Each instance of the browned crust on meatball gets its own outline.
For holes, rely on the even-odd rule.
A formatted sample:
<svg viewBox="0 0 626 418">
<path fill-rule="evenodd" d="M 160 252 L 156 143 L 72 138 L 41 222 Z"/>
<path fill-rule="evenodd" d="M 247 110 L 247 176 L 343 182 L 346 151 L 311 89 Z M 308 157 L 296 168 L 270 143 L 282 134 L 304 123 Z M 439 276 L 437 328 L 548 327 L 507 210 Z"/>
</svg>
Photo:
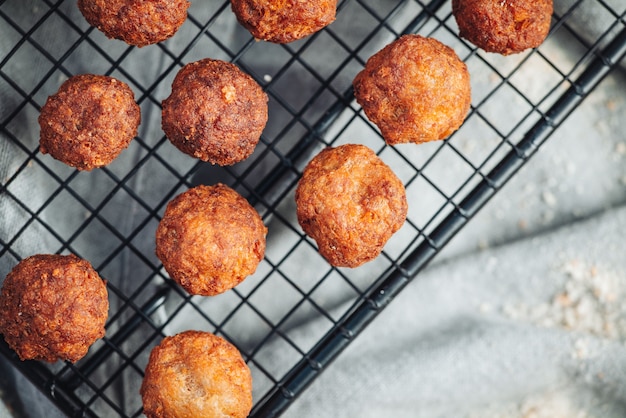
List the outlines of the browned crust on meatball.
<svg viewBox="0 0 626 418">
<path fill-rule="evenodd" d="M 232 9 L 241 25 L 248 29 L 255 38 L 276 43 L 287 43 L 298 40 L 317 32 L 334 21 L 336 17 L 337 0 L 317 0 L 309 1 L 287 0 L 231 0 Z"/>
<path fill-rule="evenodd" d="M 553 0 L 452 0 L 452 9 L 461 36 L 485 51 L 507 55 L 521 52 L 527 49 L 538 47 L 545 39 L 549 32 L 553 7 Z"/>
<path fill-rule="evenodd" d="M 21 360 L 33 359 L 54 362 L 60 359 L 75 362 L 85 356 L 90 346 L 105 334 L 104 326 L 108 315 L 109 303 L 105 284 L 89 262 L 74 255 L 53 255 L 42 254 L 29 257 L 17 264 L 7 276 L 0 292 L 0 330 L 9 346 L 16 352 Z"/>
<path fill-rule="evenodd" d="M 136 136 L 141 117 L 140 109 L 134 99 L 134 94 L 128 85 L 114 78 L 102 75 L 82 74 L 70 78 L 61 85 L 57 93 L 49 97 L 41 110 L 38 120 L 40 127 L 40 151 L 70 166 L 87 171 L 110 164 L 129 145 L 132 139 Z"/>
<path fill-rule="evenodd" d="M 174 80 L 171 94 L 162 104 L 162 127 L 168 139 L 181 151 L 200 160 L 220 165 L 231 165 L 243 160 L 252 154 L 259 140 L 268 118 L 268 99 L 266 94 L 254 79 L 242 71 L 234 64 L 218 60 L 204 59 L 186 65 L 179 71 Z"/>
<path fill-rule="evenodd" d="M 404 186 L 390 168 L 370 149 L 364 145 L 348 144 L 333 148 L 326 148 L 311 160 L 305 169 L 296 190 L 297 219 L 305 233 L 316 241 L 321 255 L 327 259 L 330 264 L 340 267 L 356 267 L 377 257 L 390 237 L 404 224 L 408 208 Z"/>
<path fill-rule="evenodd" d="M 248 276 L 254 273 L 265 252 L 267 230 L 260 216 L 248 201 L 228 186 L 221 184 L 211 186 L 197 186 L 175 197 L 168 205 L 156 232 L 156 253 L 170 277 L 191 294 L 210 296 L 225 292 L 240 283 Z"/>
<path fill-rule="evenodd" d="M 433 38 L 427 38 L 417 35 L 405 35 L 386 46 L 370 58 L 361 72 L 357 74 L 353 82 L 355 98 L 362 107 L 368 119 L 378 126 L 385 141 L 392 145 L 409 142 L 419 143 L 443 139 L 449 136 L 461 126 L 468 112 L 471 101 L 470 77 L 466 66 L 452 49 Z"/>
<path fill-rule="evenodd" d="M 180 418 L 215 417 L 225 417 L 240 418 L 247 417 L 252 407 L 252 379 L 250 371 L 236 347 L 220 337 L 207 332 L 195 331 L 186 331 L 174 336 L 164 338 L 151 352 L 140 391 L 143 403 L 144 413 L 148 418 L 175 417 Z"/>
<path fill-rule="evenodd" d="M 87 21 L 102 32 L 109 38 L 121 40 L 129 44 L 140 47 L 161 42 L 173 36 L 187 19 L 187 10 L 190 5 L 189 0 L 153 0 L 149 1 L 139 0 L 78 0 L 78 7 Z"/>
</svg>

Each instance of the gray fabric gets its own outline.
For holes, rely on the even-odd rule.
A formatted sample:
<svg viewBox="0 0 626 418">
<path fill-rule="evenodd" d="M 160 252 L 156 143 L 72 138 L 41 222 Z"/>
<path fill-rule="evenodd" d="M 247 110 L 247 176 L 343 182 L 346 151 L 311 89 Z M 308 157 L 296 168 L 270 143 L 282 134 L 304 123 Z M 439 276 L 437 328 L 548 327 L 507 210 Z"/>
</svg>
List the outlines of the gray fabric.
<svg viewBox="0 0 626 418">
<path fill-rule="evenodd" d="M 624 347 L 626 340 L 626 310 L 621 302 L 626 286 L 623 229 L 626 224 L 626 209 L 621 207 L 548 233 L 456 258 L 437 265 L 418 277 L 304 394 L 286 413 L 287 417 L 309 416 L 362 417 L 394 416 L 399 417 L 575 417 L 621 417 L 625 415 L 626 375 Z M 316 325 L 312 322 L 300 332 L 307 333 Z M 533 407 L 536 415 L 529 415 Z"/>
<path fill-rule="evenodd" d="M 613 73 L 532 160 L 402 294 L 284 415 L 289 417 L 322 416 L 501 417 L 560 416 L 618 417 L 624 415 L 624 315 L 618 297 L 625 289 L 622 228 L 625 222 L 626 145 L 621 124 L 626 111 L 623 74 Z M 70 179 L 69 187 L 95 207 L 114 186 L 112 178 L 98 170 L 78 174 L 48 156 L 36 154 L 34 162 L 26 157 L 38 147 L 37 107 L 27 103 L 7 128 L 25 146 L 23 150 L 0 132 L 0 179 L 5 182 L 24 164 L 28 164 L 7 188 L 65 241 L 90 214 L 42 168 L 42 164 L 63 179 Z M 14 199 L 0 195 L 0 238 L 5 241 L 30 224 L 0 260 L 1 279 L 20 258 L 39 252 L 73 251 L 99 265 L 120 242 L 95 221 L 67 248 Z M 134 49 L 120 65 L 143 85 L 131 85 L 143 109 L 139 136 L 165 160 L 184 173 L 196 163 L 163 140 L 157 103 L 166 97 L 178 65 L 170 70 L 148 98 L 141 91 L 173 64 L 158 46 Z M 268 216 L 266 206 L 257 205 L 269 228 L 267 259 L 275 263 L 297 242 L 299 246 L 279 272 L 304 287 L 328 268 L 306 243 L 300 243 L 287 223 L 296 225 L 293 197 L 290 193 Z M 218 322 L 242 300 L 230 293 L 214 298 L 194 298 L 180 310 L 181 297 L 173 294 L 152 319 L 158 325 L 173 316 L 163 331 L 170 335 L 185 329 L 210 326 L 197 313 L 200 308 Z M 161 213 L 163 192 L 176 187 L 176 181 L 153 156 L 124 185 Z M 145 278 L 146 265 L 126 248 L 100 273 L 125 295 L 131 295 Z M 298 296 L 277 273 L 250 300 L 270 321 L 283 315 Z M 29 94 L 39 80 L 34 74 L 50 71 L 51 63 L 30 46 L 1 70 Z M 119 191 L 100 214 L 125 235 L 151 215 L 138 202 Z M 357 45 L 377 22 L 350 1 L 330 29 L 348 45 Z M 244 352 L 254 349 L 269 331 L 252 309 L 243 309 L 227 323 L 227 330 Z M 308 348 L 330 327 L 314 309 L 298 309 L 281 331 Z M 595 1 L 586 0 L 567 22 L 591 45 L 613 17 Z M 240 63 L 268 81 L 291 57 L 281 47 L 257 43 Z M 524 66 L 510 81 L 532 99 L 554 87 L 555 73 L 539 58 Z M 32 36 L 54 57 L 61 57 L 79 37 L 61 18 L 52 18 Z M 324 136 L 328 141 L 361 142 L 378 149 L 382 144 L 367 125 L 353 120 L 354 112 L 346 111 Z M 271 88 L 294 107 L 303 103 L 320 85 L 303 71 L 291 71 Z M 481 155 L 488 151 L 493 133 L 475 117 L 451 141 L 466 155 Z M 542 54 L 554 60 L 560 69 L 569 68 L 580 58 L 584 46 L 560 30 L 542 48 Z M 339 277 L 331 276 L 319 291 L 321 304 L 335 317 L 344 312 L 354 292 Z M 111 65 L 83 42 L 61 65 L 69 73 L 110 71 Z M 299 356 L 279 338 L 271 338 L 254 358 L 276 374 Z M 53 407 L 17 373 L 13 380 L 27 417 L 57 416 Z M 392 39 L 391 32 L 371 40 L 330 86 L 341 94 L 366 58 Z M 308 52 L 321 75 L 332 74 L 337 56 L 347 57 L 326 34 Z M 12 1 L 0 5 L 2 11 L 27 28 L 48 12 L 38 1 Z M 138 373 L 129 373 L 134 379 L 118 379 L 105 394 L 130 410 L 138 407 Z M 245 172 L 250 163 L 243 163 L 228 170 L 203 165 L 180 191 L 193 184 L 221 181 L 236 185 L 232 175 Z M 241 45 L 250 36 L 239 27 L 226 9 L 210 30 L 229 46 Z M 467 167 L 454 158 L 450 164 L 434 164 L 425 174 L 445 188 L 467 175 Z M 147 150 L 134 143 L 107 170 L 120 179 L 146 156 Z M 566 291 L 579 292 L 575 303 L 591 306 L 574 326 L 564 327 L 565 315 L 574 315 L 556 297 Z M 24 99 L 0 78 L 0 121 L 4 121 Z M 473 97 L 476 102 L 501 80 L 487 75 L 485 67 L 469 67 L 473 73 Z M 156 265 L 153 240 L 156 218 L 133 240 L 131 245 Z M 440 203 L 416 183 L 409 191 L 410 203 L 428 214 Z M 206 57 L 227 58 L 204 36 L 185 57 L 185 63 Z M 505 101 L 501 105 L 482 108 L 485 118 L 504 122 L 523 103 Z M 35 91 L 32 100 L 40 107 L 65 78 L 64 71 L 56 71 L 48 82 Z M 88 37 L 114 58 L 126 52 L 126 46 L 92 30 Z M 469 51 L 453 36 L 454 20 L 447 19 L 448 28 L 424 27 L 468 57 Z M 267 137 L 272 138 L 291 118 L 275 103 L 271 103 Z M 384 258 L 345 274 L 356 284 L 387 267 Z M 170 51 L 182 51 L 196 32 L 188 22 L 166 45 Z M 421 163 L 439 145 L 399 146 L 404 156 Z M 0 28 L 0 59 L 21 39 L 11 27 Z M 419 10 L 416 2 L 408 2 L 392 22 L 396 30 L 407 25 Z M 151 327 L 142 327 L 122 346 L 130 354 L 152 336 Z M 197 1 L 190 12 L 204 23 L 215 11 L 216 4 Z M 60 8 L 79 28 L 89 28 L 72 1 L 65 1 Z M 500 57 L 487 54 L 485 59 L 505 72 L 525 56 Z M 124 362 L 116 355 L 92 376 L 99 383 Z M 245 296 L 271 267 L 262 263 L 257 274 L 236 289 Z M 309 124 L 322 114 L 332 97 L 325 97 L 310 108 Z M 385 249 L 392 255 L 404 248 L 406 236 L 401 232 Z M 255 370 L 255 400 L 271 385 Z M 133 313 L 126 308 L 106 332 L 109 337 Z M 279 145 L 283 151 L 305 132 L 300 126 Z M 276 163 L 269 158 L 255 167 L 258 179 Z M 107 416 L 111 408 L 97 403 L 92 406 L 98 415 Z M 392 166 L 404 180 L 411 173 L 400 163 Z M 123 307 L 119 297 L 110 298 L 112 314 Z M 144 366 L 150 350 L 143 349 L 134 362 Z M 561 0 L 554 7 L 559 14 L 574 2 Z M 625 6 L 616 0 L 605 2 L 621 14 Z M 57 191 L 59 195 L 43 212 L 38 209 Z M 138 305 L 150 296 L 146 291 L 135 298 Z M 382 11 L 395 2 L 386 1 L 376 4 Z M 414 211 L 412 221 L 420 223 L 420 211 Z M 272 203 L 280 189 L 265 197 Z M 125 79 L 119 68 L 110 74 Z M 605 284 L 617 299 L 606 295 Z M 298 163 L 306 162 L 315 148 Z M 382 154 L 391 162 L 393 153 Z"/>
</svg>

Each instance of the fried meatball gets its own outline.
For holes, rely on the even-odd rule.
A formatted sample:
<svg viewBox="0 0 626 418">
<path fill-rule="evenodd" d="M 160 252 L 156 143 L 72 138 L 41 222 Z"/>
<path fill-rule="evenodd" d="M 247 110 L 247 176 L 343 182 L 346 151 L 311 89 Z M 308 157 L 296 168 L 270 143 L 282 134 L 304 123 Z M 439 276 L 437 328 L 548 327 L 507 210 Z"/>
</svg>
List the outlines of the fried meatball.
<svg viewBox="0 0 626 418">
<path fill-rule="evenodd" d="M 49 97 L 41 110 L 38 120 L 40 127 L 40 151 L 70 166 L 87 171 L 109 164 L 128 146 L 137 133 L 141 118 L 140 109 L 134 99 L 134 94 L 128 85 L 114 78 L 102 75 L 82 74 L 70 78 L 61 85 L 57 93 Z"/>
<path fill-rule="evenodd" d="M 7 343 L 18 355 L 21 360 L 33 359 L 54 362 L 58 360 L 67 360 L 74 363 L 86 355 L 90 346 L 105 334 L 104 326 L 108 316 L 109 303 L 105 283 L 93 268 L 89 262 L 74 255 L 53 255 L 42 254 L 29 257 L 17 264 L 7 276 L 0 292 L 0 331 Z"/>
<path fill-rule="evenodd" d="M 462 125 L 470 106 L 471 98 L 470 76 L 466 66 L 451 48 L 432 38 L 427 38 L 417 35 L 404 35 L 369 58 L 364 68 L 355 78 L 353 82 L 355 98 L 362 107 L 368 119 L 378 126 L 385 141 L 391 145 L 410 142 L 421 143 L 429 141 L 445 139 Z"/>
<path fill-rule="evenodd" d="M 452 8 L 461 36 L 483 50 L 507 55 L 521 52 L 527 49 L 537 47 L 544 41 L 548 34 L 553 10 L 553 0 L 452 0 Z"/>
<path fill-rule="evenodd" d="M 151 352 L 140 391 L 143 403 L 144 413 L 148 418 L 173 417 L 182 418 L 211 417 L 225 417 L 240 418 L 247 417 L 252 407 L 252 374 L 237 348 L 222 338 L 207 332 L 195 331 L 186 331 L 174 336 L 164 338 Z"/>
<path fill-rule="evenodd" d="M 320 30 L 334 21 L 336 17 L 337 0 L 313 0 L 309 1 L 293 0 L 231 0 L 232 9 L 241 25 L 248 29 L 255 38 L 276 43 L 288 43 L 308 36 Z"/>
<path fill-rule="evenodd" d="M 406 218 L 408 208 L 404 186 L 391 169 L 370 149 L 364 145 L 348 144 L 333 148 L 326 148 L 313 158 L 306 167 L 296 189 L 297 219 L 304 232 L 316 241 L 320 254 L 326 258 L 331 265 L 342 267 L 356 267 L 377 257 L 390 237 L 402 226 Z"/>
<path fill-rule="evenodd" d="M 140 47 L 161 42 L 173 36 L 183 24 L 187 17 L 187 10 L 190 5 L 189 0 L 153 0 L 149 1 L 137 0 L 78 0 L 78 7 L 88 23 L 101 31 L 109 38 L 121 40 L 129 44 Z"/>
<path fill-rule="evenodd" d="M 260 216 L 248 201 L 228 186 L 221 184 L 211 186 L 200 185 L 188 190 L 170 201 L 156 231 L 156 253 L 170 277 L 191 294 L 209 296 L 225 292 L 240 283 L 248 276 L 254 273 L 265 252 L 267 230 Z"/>
<path fill-rule="evenodd" d="M 171 94 L 162 104 L 162 127 L 168 139 L 181 151 L 200 160 L 220 165 L 231 165 L 247 158 L 254 151 L 268 118 L 268 99 L 266 94 L 253 78 L 243 72 L 234 64 L 218 60 L 205 59 L 185 65 L 179 72 L 173 82 Z"/>
</svg>

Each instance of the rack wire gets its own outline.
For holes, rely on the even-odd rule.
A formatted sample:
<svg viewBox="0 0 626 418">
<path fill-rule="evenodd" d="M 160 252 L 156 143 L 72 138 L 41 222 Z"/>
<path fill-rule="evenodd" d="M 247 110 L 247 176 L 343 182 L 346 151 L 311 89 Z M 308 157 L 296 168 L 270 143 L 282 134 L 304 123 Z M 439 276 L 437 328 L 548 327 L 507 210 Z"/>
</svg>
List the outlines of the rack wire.
<svg viewBox="0 0 626 418">
<path fill-rule="evenodd" d="M 108 39 L 87 24 L 77 12 L 75 2 L 68 0 L 0 0 L 0 135 L 5 156 L 0 167 L 0 210 L 4 216 L 0 233 L 0 272 L 3 277 L 19 260 L 36 252 L 74 253 L 91 261 L 107 282 L 111 306 L 106 337 L 94 345 L 87 357 L 76 364 L 23 362 L 0 340 L 0 351 L 68 416 L 140 416 L 142 412 L 138 391 L 149 352 L 164 336 L 187 328 L 204 329 L 224 336 L 239 348 L 253 373 L 255 403 L 251 417 L 279 416 L 500 189 L 518 171 L 626 53 L 625 7 L 603 0 L 558 1 L 549 37 L 540 48 L 507 58 L 484 53 L 459 38 L 449 2 L 440 0 L 340 0 L 337 21 L 312 37 L 284 46 L 255 41 L 235 20 L 228 1 L 192 3 L 187 22 L 170 41 L 139 49 Z M 302 233 L 294 217 L 293 192 L 305 163 L 322 147 L 356 141 L 370 146 L 403 180 L 410 199 L 419 196 L 419 205 L 411 203 L 406 225 L 391 239 L 381 257 L 361 269 L 333 269 L 317 254 L 314 243 Z M 472 107 L 464 126 L 447 140 L 429 144 L 388 147 L 354 101 L 350 82 L 370 55 L 405 32 L 435 37 L 454 48 L 471 70 L 473 95 Z M 154 254 L 154 230 L 169 199 L 194 184 L 219 182 L 229 183 L 253 203 L 269 227 L 267 253 L 257 272 L 234 290 L 213 298 L 190 297 L 168 278 Z M 254 77 L 270 96 L 270 120 L 254 155 L 234 167 L 220 168 L 197 162 L 173 149 L 160 130 L 160 101 L 165 98 L 174 75 L 183 64 L 208 56 L 232 61 Z M 77 172 L 39 153 L 36 120 L 40 107 L 64 79 L 81 71 L 112 75 L 130 84 L 141 107 L 143 120 L 140 134 L 113 164 L 91 172 Z M 591 36 L 581 34 L 576 17 L 593 9 L 607 25 Z M 569 59 L 563 60 L 554 53 L 562 43 L 567 45 Z M 304 335 L 297 328 L 313 320 L 318 325 Z M 539 77 L 545 81 L 538 90 L 532 81 Z"/>
</svg>

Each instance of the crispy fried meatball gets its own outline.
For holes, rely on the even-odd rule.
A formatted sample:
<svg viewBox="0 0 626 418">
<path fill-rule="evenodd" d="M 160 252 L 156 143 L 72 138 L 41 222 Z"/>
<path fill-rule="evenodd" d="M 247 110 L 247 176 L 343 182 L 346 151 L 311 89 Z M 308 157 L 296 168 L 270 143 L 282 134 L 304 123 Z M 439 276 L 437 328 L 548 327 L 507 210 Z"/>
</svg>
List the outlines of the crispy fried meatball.
<svg viewBox="0 0 626 418">
<path fill-rule="evenodd" d="M 40 151 L 79 170 L 89 170 L 109 164 L 128 146 L 131 140 L 136 136 L 141 117 L 140 108 L 134 100 L 134 94 L 128 85 L 110 76 L 84 74 L 71 77 L 62 84 L 57 93 L 49 97 L 41 110 L 38 120 L 40 127 Z"/>
<path fill-rule="evenodd" d="M 522 52 L 527 49 L 537 47 L 544 41 L 548 34 L 553 10 L 553 0 L 452 0 L 452 8 L 461 36 L 485 51 L 499 53 L 505 55 Z"/>
<path fill-rule="evenodd" d="M 205 59 L 185 65 L 174 78 L 171 95 L 162 104 L 162 127 L 167 137 L 180 151 L 204 161 L 220 165 L 231 165 L 243 160 L 252 154 L 259 140 L 268 118 L 267 96 L 253 78 L 243 72 L 234 64 L 218 60 Z"/>
<path fill-rule="evenodd" d="M 240 418 L 247 417 L 252 407 L 252 379 L 250 371 L 236 347 L 220 337 L 207 332 L 195 331 L 186 331 L 174 336 L 164 338 L 151 352 L 140 391 L 145 415 L 149 418 L 171 417 L 184 418 L 211 417 L 225 417 Z"/>
<path fill-rule="evenodd" d="M 122 40 L 128 44 L 140 47 L 161 42 L 173 36 L 186 20 L 187 16 L 187 10 L 190 5 L 189 0 L 78 0 L 78 6 L 85 19 L 93 26 L 99 29 L 109 38 Z"/>
<path fill-rule="evenodd" d="M 0 331 L 9 346 L 16 351 L 21 360 L 33 359 L 54 362 L 60 359 L 75 362 L 85 356 L 90 346 L 105 334 L 104 326 L 108 315 L 109 304 L 105 283 L 93 268 L 89 262 L 74 255 L 52 255 L 40 254 L 24 259 L 7 275 L 0 293 Z"/>
<path fill-rule="evenodd" d="M 156 253 L 170 277 L 191 294 L 210 296 L 225 292 L 238 284 L 248 276 L 254 273 L 265 252 L 267 230 L 260 216 L 248 201 L 228 186 L 221 184 L 213 186 L 197 186 L 175 197 L 168 205 L 156 232 Z"/>
<path fill-rule="evenodd" d="M 353 82 L 355 98 L 362 107 L 368 119 L 378 126 L 385 141 L 392 145 L 409 142 L 419 143 L 446 138 L 461 126 L 469 110 L 471 99 L 470 77 L 466 66 L 451 48 L 432 38 L 427 38 L 417 35 L 404 35 L 375 54 L 368 60 L 364 68 L 355 78 Z"/>
<path fill-rule="evenodd" d="M 232 9 L 241 25 L 248 29 L 255 38 L 277 43 L 288 43 L 308 36 L 320 30 L 334 21 L 336 16 L 337 0 L 312 0 L 308 1 L 296 0 L 231 0 Z"/>
<path fill-rule="evenodd" d="M 408 208 L 404 186 L 390 168 L 370 149 L 364 145 L 348 144 L 333 148 L 326 148 L 311 160 L 305 169 L 296 190 L 297 219 L 305 233 L 315 240 L 321 253 L 332 265 L 340 267 L 356 267 L 377 257 L 390 237 L 402 226 L 406 218 Z"/>
</svg>

